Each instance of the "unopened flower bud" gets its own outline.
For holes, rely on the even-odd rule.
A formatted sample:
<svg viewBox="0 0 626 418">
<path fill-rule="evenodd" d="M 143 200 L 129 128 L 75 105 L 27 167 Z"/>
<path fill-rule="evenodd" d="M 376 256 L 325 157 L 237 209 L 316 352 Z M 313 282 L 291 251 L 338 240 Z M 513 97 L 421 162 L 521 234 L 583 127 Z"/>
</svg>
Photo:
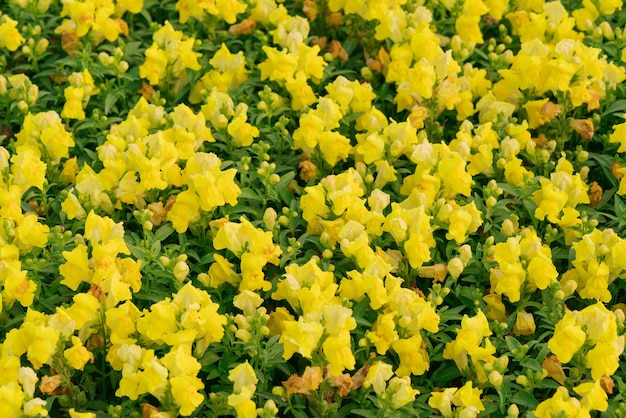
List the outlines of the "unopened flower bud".
<svg viewBox="0 0 626 418">
<path fill-rule="evenodd" d="M 274 229 L 276 222 L 277 217 L 277 213 L 275 209 L 274 209 L 270 207 L 265 210 L 263 217 L 263 221 L 267 230 L 270 231 Z"/>
<path fill-rule="evenodd" d="M 496 387 L 500 387 L 501 386 L 503 381 L 503 377 L 501 373 L 495 370 L 493 370 L 489 375 L 488 377 L 489 381 L 492 385 Z"/>
</svg>

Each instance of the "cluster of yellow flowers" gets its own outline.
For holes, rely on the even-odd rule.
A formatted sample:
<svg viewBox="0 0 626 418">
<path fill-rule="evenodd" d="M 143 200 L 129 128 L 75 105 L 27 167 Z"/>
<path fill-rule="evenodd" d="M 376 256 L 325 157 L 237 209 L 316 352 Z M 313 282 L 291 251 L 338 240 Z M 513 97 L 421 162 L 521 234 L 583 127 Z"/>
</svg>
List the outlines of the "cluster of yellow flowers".
<svg viewBox="0 0 626 418">
<path fill-rule="evenodd" d="M 299 393 L 319 412 L 362 390 L 359 400 L 382 410 L 411 408 L 422 391 L 420 410 L 446 417 L 475 417 L 482 413 L 518 417 L 518 407 L 506 391 L 522 389 L 534 400 L 523 406 L 536 417 L 589 416 L 595 411 L 607 411 L 624 349 L 624 305 L 617 304 L 626 274 L 626 240 L 618 229 L 601 226 L 593 216 L 623 228 L 623 209 L 605 217 L 594 209 L 603 204 L 602 187 L 626 196 L 626 168 L 619 163 L 626 149 L 626 123 L 615 123 L 611 132 L 595 133 L 612 115 L 605 102 L 623 94 L 625 52 L 624 34 L 608 24 L 623 4 L 618 0 L 585 0 L 573 9 L 557 1 L 456 0 L 422 1 L 337 0 L 288 3 L 274 0 L 179 0 L 143 30 L 135 32 L 131 15 L 145 14 L 155 6 L 139 0 L 12 0 L 11 16 L 45 16 L 51 9 L 62 18 L 42 42 L 41 26 L 23 25 L 0 13 L 0 108 L 9 114 L 0 123 L 0 319 L 13 319 L 0 344 L 0 410 L 8 416 L 46 416 L 52 407 L 46 397 L 76 394 L 75 372 L 86 373 L 98 357 L 117 379 L 114 395 L 144 404 L 143 415 L 151 418 L 225 411 L 238 417 L 273 417 Z M 49 65 L 50 80 L 39 81 L 37 57 L 63 53 L 80 60 L 71 70 Z M 354 50 L 363 64 L 360 80 L 336 68 Z M 118 82 L 127 89 L 119 118 L 106 101 Z M 59 305 L 36 299 L 46 290 L 48 274 L 62 292 Z M 611 168 L 598 156 L 591 165 L 587 157 L 601 145 L 617 148 Z M 613 57 L 592 40 L 615 40 Z M 268 208 L 253 208 L 256 195 L 267 194 Z M 606 179 L 592 182 L 590 171 L 601 165 Z M 93 416 L 75 411 L 84 406 L 72 400 L 71 417 Z M 357 33 L 342 45 L 340 40 L 351 24 Z M 538 355 L 537 365 L 522 358 L 530 349 Z M 426 379 L 431 373 L 442 380 L 439 387 Z M 136 46 L 130 36 L 142 37 L 146 45 Z M 227 363 L 213 368 L 219 354 Z M 168 276 L 167 286 L 152 279 Z M 3 75 L 11 64 L 20 70 Z M 98 144 L 83 153 L 84 143 Z"/>
<path fill-rule="evenodd" d="M 75 37 L 79 38 L 90 36 L 96 44 L 105 41 L 113 42 L 121 35 L 128 35 L 128 24 L 121 18 L 127 10 L 135 15 L 143 9 L 144 0 L 81 0 L 77 1 L 69 0 L 61 0 L 63 7 L 60 17 L 66 17 L 54 32 L 70 39 Z"/>
</svg>

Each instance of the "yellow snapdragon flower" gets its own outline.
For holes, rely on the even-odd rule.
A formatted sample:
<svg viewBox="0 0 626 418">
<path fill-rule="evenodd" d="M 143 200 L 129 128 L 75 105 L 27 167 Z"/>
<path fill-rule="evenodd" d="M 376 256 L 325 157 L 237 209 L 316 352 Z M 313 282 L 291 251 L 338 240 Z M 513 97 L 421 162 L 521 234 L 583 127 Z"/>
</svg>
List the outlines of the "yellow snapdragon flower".
<svg viewBox="0 0 626 418">
<path fill-rule="evenodd" d="M 7 15 L 3 15 L 0 18 L 0 48 L 6 48 L 10 51 L 16 51 L 21 44 L 21 43 L 25 41 L 24 37 L 20 34 L 17 28 L 18 22 L 12 19 Z"/>
</svg>

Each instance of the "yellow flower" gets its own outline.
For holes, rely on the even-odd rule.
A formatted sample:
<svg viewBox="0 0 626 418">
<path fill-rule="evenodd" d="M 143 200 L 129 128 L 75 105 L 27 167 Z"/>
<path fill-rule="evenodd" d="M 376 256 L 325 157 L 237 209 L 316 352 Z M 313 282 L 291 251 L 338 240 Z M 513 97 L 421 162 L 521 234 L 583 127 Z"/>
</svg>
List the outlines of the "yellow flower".
<svg viewBox="0 0 626 418">
<path fill-rule="evenodd" d="M 507 317 L 506 312 L 506 308 L 502 302 L 502 295 L 495 293 L 490 293 L 483 297 L 483 299 L 489 309 L 487 316 L 488 318 L 493 320 L 504 321 Z"/>
<path fill-rule="evenodd" d="M 533 315 L 523 310 L 517 313 L 516 320 L 513 327 L 513 331 L 514 335 L 526 335 L 524 336 L 532 335 L 535 331 L 536 327 Z"/>
<path fill-rule="evenodd" d="M 25 253 L 29 252 L 34 247 L 44 248 L 48 240 L 49 226 L 41 224 L 37 221 L 37 216 L 33 214 L 29 214 L 18 220 L 18 224 L 15 230 L 15 237 L 16 241 L 15 243 L 22 252 Z"/>
<path fill-rule="evenodd" d="M 468 43 L 472 42 L 478 44 L 480 44 L 484 42 L 479 24 L 481 19 L 479 15 L 472 15 L 462 14 L 455 20 L 455 26 L 456 32 L 463 40 L 463 41 Z"/>
<path fill-rule="evenodd" d="M 155 86 L 159 84 L 166 74 L 166 70 L 168 63 L 168 58 L 166 52 L 161 49 L 155 44 L 154 44 L 148 48 L 145 53 L 146 57 L 146 61 L 140 66 L 139 71 L 140 77 L 145 78 L 149 81 L 150 84 Z"/>
<path fill-rule="evenodd" d="M 69 412 L 70 416 L 70 418 L 96 418 L 96 414 L 92 412 L 76 412 L 74 408 L 70 408 Z"/>
<path fill-rule="evenodd" d="M 540 289 L 546 289 L 550 284 L 555 282 L 558 275 L 558 273 L 550 258 L 544 257 L 533 257 L 527 267 L 527 278 L 535 284 Z"/>
<path fill-rule="evenodd" d="M 397 315 L 393 312 L 385 314 L 381 313 L 374 324 L 371 331 L 365 334 L 369 341 L 373 343 L 377 350 L 378 354 L 384 355 L 388 350 L 392 343 L 399 338 L 399 336 L 395 328 L 396 324 L 393 318 Z"/>
<path fill-rule="evenodd" d="M 306 358 L 311 358 L 312 352 L 317 346 L 320 339 L 324 331 L 323 325 L 317 322 L 307 322 L 301 317 L 297 322 L 292 320 L 283 321 L 281 325 L 283 329 L 279 342 L 284 345 L 283 359 L 287 360 L 291 358 L 296 351 Z"/>
<path fill-rule="evenodd" d="M 37 285 L 34 281 L 27 279 L 27 271 L 10 267 L 5 269 L 6 270 L 3 275 L 6 274 L 3 285 L 4 285 L 1 296 L 4 303 L 9 307 L 17 300 L 23 307 L 29 307 L 33 302 Z"/>
<path fill-rule="evenodd" d="M 602 378 L 602 376 L 612 376 L 619 367 L 619 359 L 624 349 L 624 335 L 616 338 L 612 341 L 602 341 L 597 343 L 595 347 L 588 352 L 586 357 L 587 361 L 591 368 L 591 374 L 593 379 L 598 380 Z"/>
<path fill-rule="evenodd" d="M 544 401 L 539 404 L 533 413 L 538 418 L 550 418 L 560 414 L 564 414 L 568 417 L 577 417 L 581 411 L 581 406 L 579 401 L 574 398 L 570 398 L 567 388 L 563 387 L 559 387 L 555 393 L 551 398 Z"/>
<path fill-rule="evenodd" d="M 26 333 L 32 341 L 27 350 L 27 357 L 36 371 L 44 364 L 47 364 L 55 351 L 60 334 L 57 330 L 50 327 L 42 326 L 35 326 L 32 324 L 27 324 L 32 326 L 29 326 L 24 329 Z"/>
<path fill-rule="evenodd" d="M 613 131 L 609 138 L 609 143 L 619 143 L 620 147 L 618 148 L 617 152 L 626 152 L 626 122 L 613 126 Z"/>
<path fill-rule="evenodd" d="M 64 91 L 65 98 L 66 102 L 65 103 L 61 115 L 64 118 L 80 120 L 85 120 L 85 113 L 83 109 L 83 100 L 85 93 L 84 89 L 81 87 L 76 87 L 68 86 Z"/>
<path fill-rule="evenodd" d="M 85 210 L 74 193 L 69 192 L 66 199 L 62 202 L 61 207 L 63 211 L 67 216 L 69 220 L 77 219 L 81 220 L 85 218 L 87 214 Z"/>
<path fill-rule="evenodd" d="M 298 111 L 310 106 L 316 101 L 316 97 L 312 89 L 307 82 L 306 76 L 301 72 L 297 72 L 295 78 L 287 80 L 285 86 L 292 98 L 291 105 L 292 109 Z M 294 142 L 294 147 L 299 148 L 298 145 L 297 147 Z"/>
<path fill-rule="evenodd" d="M 251 400 L 251 399 L 254 394 L 252 390 L 248 387 L 244 387 L 241 392 L 232 394 L 228 396 L 228 405 L 235 409 L 237 418 L 253 418 L 257 417 L 257 411 L 255 402 Z"/>
<path fill-rule="evenodd" d="M 606 411 L 608 407 L 607 394 L 602 387 L 599 379 L 597 379 L 593 382 L 586 382 L 574 387 L 574 391 L 579 395 L 582 396 L 581 401 L 581 406 L 589 410 Z"/>
<path fill-rule="evenodd" d="M 577 289 L 580 296 L 584 298 L 592 298 L 604 302 L 608 302 L 611 300 L 612 296 L 608 288 L 609 282 L 609 268 L 607 264 L 603 262 L 599 263 L 595 260 L 590 260 L 587 265 L 587 269 L 579 268 L 577 271 L 582 282 L 579 284 L 581 288 Z"/>
<path fill-rule="evenodd" d="M 466 408 L 476 408 L 476 410 L 481 411 L 485 410 L 484 406 L 480 398 L 482 391 L 478 388 L 471 387 L 473 382 L 469 381 L 455 393 L 452 399 L 452 401 L 455 405 Z"/>
<path fill-rule="evenodd" d="M 432 408 L 436 409 L 443 415 L 441 416 L 447 417 L 452 415 L 452 400 L 458 388 L 455 387 L 451 388 L 446 388 L 442 391 L 432 393 L 428 400 L 428 405 Z"/>
<path fill-rule="evenodd" d="M 548 342 L 548 346 L 552 352 L 556 355 L 561 363 L 568 363 L 576 352 L 582 347 L 586 339 L 586 335 L 576 320 L 576 316 L 572 311 L 567 311 L 562 319 L 557 324 L 553 335 Z"/>
<path fill-rule="evenodd" d="M 419 332 L 407 339 L 399 339 L 393 342 L 391 346 L 400 358 L 400 363 L 396 373 L 399 377 L 414 375 L 420 376 L 429 369 L 430 365 L 428 355 L 425 349 L 422 345 L 423 342 Z"/>
<path fill-rule="evenodd" d="M 186 190 L 177 194 L 175 203 L 167 213 L 167 220 L 169 220 L 176 231 L 183 234 L 188 229 L 189 225 L 199 217 L 200 203 L 200 199 L 197 194 L 190 190 Z"/>
<path fill-rule="evenodd" d="M 62 255 L 65 258 L 66 262 L 59 267 L 59 271 L 63 278 L 64 279 L 60 282 L 75 291 L 82 281 L 90 283 L 93 276 L 93 271 L 89 264 L 89 259 L 87 251 L 87 246 L 83 245 L 79 245 L 71 251 L 63 251 Z"/>
<path fill-rule="evenodd" d="M 540 182 L 541 188 L 532 194 L 532 199 L 537 204 L 537 208 L 535 211 L 535 217 L 540 220 L 547 218 L 551 223 L 559 223 L 559 216 L 564 208 L 568 200 L 568 194 L 558 188 L 551 182 L 547 179 L 541 177 Z"/>
<path fill-rule="evenodd" d="M 259 129 L 246 122 L 248 116 L 243 112 L 232 119 L 229 124 L 227 130 L 233 141 L 236 146 L 241 147 L 250 146 L 259 134 Z"/>
<path fill-rule="evenodd" d="M 470 196 L 471 192 L 471 187 L 474 183 L 471 175 L 465 169 L 466 163 L 457 152 L 455 152 L 450 154 L 439 162 L 437 168 L 437 172 L 443 183 L 443 190 L 442 190 L 444 197 L 452 199 L 458 194 L 461 194 L 465 196 Z"/>
<path fill-rule="evenodd" d="M 247 8 L 247 4 L 244 2 L 240 2 L 237 0 L 215 0 L 215 9 L 217 12 L 216 14 L 223 19 L 227 23 L 232 24 L 237 21 L 237 15 L 245 12 Z"/>
<path fill-rule="evenodd" d="M 20 153 L 15 154 L 11 159 L 12 166 L 11 171 L 14 176 L 13 181 L 13 185 L 19 185 L 24 192 L 29 188 L 33 186 L 43 191 L 43 186 L 46 181 L 46 172 L 47 166 L 33 150 L 30 149 Z"/>
<path fill-rule="evenodd" d="M 338 376 L 342 373 L 344 369 L 353 370 L 355 366 L 356 361 L 352 352 L 349 334 L 347 334 L 347 338 L 331 336 L 326 338 L 322 345 L 323 352 L 326 358 L 331 376 Z"/>
<path fill-rule="evenodd" d="M 410 376 L 400 377 L 395 376 L 389 382 L 386 394 L 391 395 L 391 403 L 392 407 L 397 409 L 402 407 L 415 400 L 415 396 L 420 393 L 420 392 L 411 386 Z"/>
<path fill-rule="evenodd" d="M 111 341 L 114 345 L 120 343 L 136 331 L 135 325 L 137 320 L 140 316 L 140 312 L 136 306 L 130 301 L 127 301 L 114 308 L 107 309 L 105 313 L 107 327 L 111 330 L 110 337 Z"/>
<path fill-rule="evenodd" d="M 17 49 L 25 39 L 19 32 L 17 29 L 18 22 L 12 19 L 7 15 L 5 15 L 0 18 L 0 48 L 6 48 L 10 51 L 16 51 Z"/>
<path fill-rule="evenodd" d="M 550 102 L 548 98 L 531 101 L 526 102 L 523 107 L 526 111 L 528 119 L 529 128 L 534 129 L 547 123 L 560 113 L 560 107 Z"/>
<path fill-rule="evenodd" d="M 183 416 L 188 416 L 192 414 L 200 404 L 204 401 L 204 397 L 198 390 L 203 389 L 204 385 L 201 380 L 194 376 L 182 375 L 177 375 L 169 379 L 171 389 L 170 389 L 175 402 L 180 408 L 179 413 Z"/>
<path fill-rule="evenodd" d="M 268 58 L 257 66 L 261 72 L 261 80 L 265 80 L 269 78 L 271 81 L 284 80 L 284 81 L 292 79 L 298 66 L 298 56 L 284 49 L 280 51 L 272 47 L 264 46 L 262 48 Z"/>
<path fill-rule="evenodd" d="M 179 328 L 176 318 L 175 308 L 168 299 L 155 303 L 150 307 L 150 311 L 145 313 L 142 317 L 138 319 L 136 325 L 139 332 L 146 337 L 155 342 L 161 344 L 164 342 L 163 338 L 170 334 L 177 332 Z"/>
<path fill-rule="evenodd" d="M 211 8 L 215 8 L 214 4 L 209 1 L 185 0 L 178 0 L 175 7 L 179 12 L 179 17 L 180 23 L 185 23 L 192 17 L 198 20 L 200 20 L 207 11 Z"/>
<path fill-rule="evenodd" d="M 83 370 L 87 362 L 93 362 L 94 358 L 93 354 L 90 352 L 83 346 L 81 341 L 78 337 L 72 336 L 72 340 L 73 346 L 69 348 L 64 351 L 64 357 L 68 362 L 71 367 L 77 370 Z"/>
<path fill-rule="evenodd" d="M 239 393 L 245 388 L 249 388 L 253 393 L 256 389 L 256 384 L 258 383 L 258 379 L 253 369 L 250 365 L 247 360 L 245 362 L 240 364 L 231 370 L 230 369 L 228 378 L 233 384 L 233 393 Z"/>
<path fill-rule="evenodd" d="M 413 233 L 410 237 L 404 244 L 404 248 L 407 257 L 412 268 L 416 269 L 422 266 L 426 262 L 430 261 L 431 258 L 429 246 L 425 242 L 420 233 Z"/>
<path fill-rule="evenodd" d="M 319 147 L 323 155 L 325 160 L 329 165 L 334 166 L 341 160 L 345 161 L 352 149 L 349 139 L 337 132 L 331 131 L 325 131 L 320 133 L 317 138 Z"/>
<path fill-rule="evenodd" d="M 392 365 L 388 364 L 381 361 L 377 361 L 372 365 L 368 371 L 364 381 L 363 386 L 367 388 L 372 386 L 374 390 L 379 396 L 383 394 L 386 388 L 386 383 L 393 375 Z"/>
</svg>

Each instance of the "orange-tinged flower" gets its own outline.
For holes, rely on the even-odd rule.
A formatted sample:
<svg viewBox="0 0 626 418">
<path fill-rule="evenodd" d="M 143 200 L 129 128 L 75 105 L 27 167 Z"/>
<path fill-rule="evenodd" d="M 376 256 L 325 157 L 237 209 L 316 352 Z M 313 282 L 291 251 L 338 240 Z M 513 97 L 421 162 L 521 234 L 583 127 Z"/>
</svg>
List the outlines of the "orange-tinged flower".
<svg viewBox="0 0 626 418">
<path fill-rule="evenodd" d="M 546 371 L 549 377 L 551 377 L 561 384 L 564 384 L 566 377 L 560 361 L 559 361 L 558 357 L 553 355 L 546 357 L 542 363 L 542 369 Z"/>
</svg>

